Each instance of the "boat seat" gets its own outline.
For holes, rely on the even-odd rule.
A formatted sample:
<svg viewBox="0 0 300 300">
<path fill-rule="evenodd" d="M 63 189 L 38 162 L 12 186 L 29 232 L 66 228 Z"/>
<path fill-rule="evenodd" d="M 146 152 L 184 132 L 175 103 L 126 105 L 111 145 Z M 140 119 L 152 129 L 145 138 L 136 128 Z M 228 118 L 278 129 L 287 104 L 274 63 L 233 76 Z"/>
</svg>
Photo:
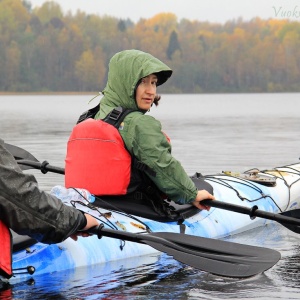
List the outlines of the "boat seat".
<svg viewBox="0 0 300 300">
<path fill-rule="evenodd" d="M 183 220 L 196 214 L 200 210 L 192 205 L 179 205 L 174 203 L 173 201 L 166 203 L 167 206 L 172 205 L 175 209 L 171 211 L 169 215 L 160 213 L 154 210 L 152 206 L 146 203 L 142 200 L 138 201 L 135 199 L 126 197 L 126 199 L 122 199 L 122 197 L 113 197 L 109 198 L 107 197 L 97 197 L 93 205 L 94 205 L 100 208 L 106 209 L 110 211 L 114 211 L 123 212 L 130 215 L 133 215 L 161 222 L 167 222 Z"/>
<path fill-rule="evenodd" d="M 150 219 L 161 222 L 168 222 L 181 221 L 194 215 L 198 213 L 199 209 L 192 205 L 188 204 L 181 205 L 176 203 L 172 201 L 161 200 L 168 209 L 169 213 L 164 215 L 161 211 L 155 209 L 151 204 L 142 199 L 135 199 L 134 196 L 127 195 L 125 196 L 97 196 L 95 201 L 92 205 L 109 210 L 113 210 L 145 218 Z M 204 189 L 213 194 L 213 187 L 209 183 L 205 181 L 204 177 L 201 174 L 197 173 L 191 177 L 191 178 L 199 190 Z"/>
</svg>

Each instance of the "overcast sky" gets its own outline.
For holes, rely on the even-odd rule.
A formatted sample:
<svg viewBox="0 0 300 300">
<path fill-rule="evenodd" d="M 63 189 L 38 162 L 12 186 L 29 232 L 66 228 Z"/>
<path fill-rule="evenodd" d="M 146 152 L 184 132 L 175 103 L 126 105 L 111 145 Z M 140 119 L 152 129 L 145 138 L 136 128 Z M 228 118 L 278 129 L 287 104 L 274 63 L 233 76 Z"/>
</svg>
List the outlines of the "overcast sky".
<svg viewBox="0 0 300 300">
<path fill-rule="evenodd" d="M 185 18 L 192 20 L 196 20 L 223 23 L 241 17 L 245 20 L 249 20 L 255 17 L 260 17 L 264 19 L 274 18 L 279 19 L 283 18 L 300 21 L 300 0 L 55 0 L 61 7 L 64 13 L 70 11 L 74 14 L 78 10 L 99 15 L 100 16 L 107 15 L 124 19 L 128 18 L 135 22 L 142 18 L 150 18 L 159 13 L 164 12 L 172 12 L 177 15 L 178 19 Z M 33 7 L 41 5 L 48 0 L 28 0 Z"/>
</svg>

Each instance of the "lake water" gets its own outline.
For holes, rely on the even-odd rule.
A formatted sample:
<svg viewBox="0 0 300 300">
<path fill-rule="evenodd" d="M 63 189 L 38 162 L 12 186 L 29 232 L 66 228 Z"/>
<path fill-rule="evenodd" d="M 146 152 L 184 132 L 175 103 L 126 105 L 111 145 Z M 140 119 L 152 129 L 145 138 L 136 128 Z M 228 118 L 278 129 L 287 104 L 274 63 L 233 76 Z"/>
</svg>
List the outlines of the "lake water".
<svg viewBox="0 0 300 300">
<path fill-rule="evenodd" d="M 231 299 L 300 299 L 300 252 L 299 237 L 278 224 L 272 224 L 260 229 L 231 237 L 226 240 L 253 245 L 273 248 L 281 252 L 282 258 L 277 265 L 263 274 L 246 280 L 235 280 L 216 277 L 183 265 L 164 255 L 116 262 L 109 264 L 36 278 L 32 281 L 16 284 L 1 292 L 0 299 Z M 164 130 L 171 138 L 174 156 L 181 161 L 188 174 L 199 172 L 205 175 L 218 173 L 224 170 L 244 171 L 254 167 L 261 169 L 281 166 L 299 161 L 300 153 L 299 135 L 300 131 L 300 94 L 214 94 L 212 95 L 163 95 L 160 105 L 149 113 L 161 121 Z M 7 142 L 24 148 L 41 161 L 47 160 L 51 165 L 63 167 L 68 137 L 81 112 L 97 104 L 97 99 L 90 104 L 87 103 L 93 96 L 89 95 L 71 96 L 31 96 L 1 95 L 0 100 L 0 137 Z M 42 189 L 49 190 L 52 186 L 64 183 L 63 176 L 52 173 L 43 174 L 33 169 Z"/>
</svg>

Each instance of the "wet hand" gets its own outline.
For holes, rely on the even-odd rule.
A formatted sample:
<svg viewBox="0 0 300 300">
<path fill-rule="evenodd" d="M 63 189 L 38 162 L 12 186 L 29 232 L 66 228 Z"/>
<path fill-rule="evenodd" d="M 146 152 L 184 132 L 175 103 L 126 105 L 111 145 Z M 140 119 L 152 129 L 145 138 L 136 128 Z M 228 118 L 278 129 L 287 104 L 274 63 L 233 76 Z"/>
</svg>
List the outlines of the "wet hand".
<svg viewBox="0 0 300 300">
<path fill-rule="evenodd" d="M 205 205 L 201 204 L 201 201 L 206 199 L 215 200 L 215 197 L 205 190 L 199 190 L 195 199 L 192 203 L 193 205 L 199 209 L 206 210 L 210 211 L 210 207 Z"/>
<path fill-rule="evenodd" d="M 86 230 L 87 230 L 95 226 L 98 226 L 99 224 L 99 222 L 92 216 L 88 214 L 84 214 L 86 218 L 87 222 L 86 226 L 81 230 L 83 231 L 78 231 L 74 234 L 70 236 L 73 240 L 77 241 L 77 240 L 79 236 L 84 237 L 88 237 L 92 235 L 93 234 L 89 234 Z"/>
</svg>

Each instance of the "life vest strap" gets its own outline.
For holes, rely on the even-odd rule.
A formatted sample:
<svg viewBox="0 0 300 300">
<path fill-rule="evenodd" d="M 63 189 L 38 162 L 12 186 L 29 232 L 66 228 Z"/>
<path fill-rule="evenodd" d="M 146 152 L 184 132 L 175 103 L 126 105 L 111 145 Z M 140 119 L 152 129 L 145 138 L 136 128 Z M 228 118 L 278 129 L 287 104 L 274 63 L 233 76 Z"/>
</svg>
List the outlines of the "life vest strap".
<svg viewBox="0 0 300 300">
<path fill-rule="evenodd" d="M 120 125 L 126 116 L 130 113 L 135 111 L 137 110 L 124 108 L 122 107 L 117 107 L 112 110 L 103 120 L 105 122 L 113 126 L 118 129 Z M 134 167 L 139 170 L 143 172 L 147 172 L 150 175 L 154 177 L 156 176 L 156 172 L 144 163 L 140 162 L 137 158 L 133 157 L 132 158 L 132 162 Z"/>
<path fill-rule="evenodd" d="M 116 107 L 102 120 L 118 129 L 120 125 L 128 114 L 138 110 L 124 108 L 122 107 Z"/>
<path fill-rule="evenodd" d="M 123 107 L 118 107 L 114 109 L 113 109 L 109 115 L 108 114 L 108 118 L 116 122 L 121 116 L 124 111 L 122 108 Z"/>
<path fill-rule="evenodd" d="M 97 104 L 98 105 L 88 110 L 81 114 L 76 124 L 78 124 L 85 120 L 89 118 L 94 118 L 98 112 L 100 108 L 100 104 L 101 103 Z"/>
</svg>

